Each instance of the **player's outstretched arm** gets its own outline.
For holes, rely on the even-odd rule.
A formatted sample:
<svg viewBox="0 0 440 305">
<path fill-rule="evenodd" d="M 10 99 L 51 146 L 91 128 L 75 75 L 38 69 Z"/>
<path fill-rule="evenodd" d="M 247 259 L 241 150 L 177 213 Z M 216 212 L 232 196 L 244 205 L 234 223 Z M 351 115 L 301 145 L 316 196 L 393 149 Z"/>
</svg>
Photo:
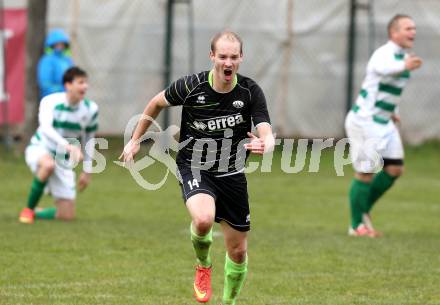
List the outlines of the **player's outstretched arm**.
<svg viewBox="0 0 440 305">
<path fill-rule="evenodd" d="M 272 130 L 271 125 L 263 123 L 257 126 L 258 137 L 248 131 L 248 135 L 251 139 L 250 143 L 245 144 L 245 149 L 249 150 L 253 153 L 262 155 L 262 154 L 273 151 L 275 144 L 275 139 Z"/>
<path fill-rule="evenodd" d="M 119 157 L 119 159 L 125 162 L 132 161 L 134 157 L 140 148 L 140 139 L 144 133 L 148 130 L 152 122 L 151 118 L 154 119 L 158 116 L 162 109 L 168 107 L 169 105 L 166 100 L 164 95 L 164 91 L 162 91 L 159 93 L 149 101 L 143 112 L 142 116 L 139 120 L 135 130 L 132 136 L 130 141 L 126 145 L 122 153 Z"/>
</svg>

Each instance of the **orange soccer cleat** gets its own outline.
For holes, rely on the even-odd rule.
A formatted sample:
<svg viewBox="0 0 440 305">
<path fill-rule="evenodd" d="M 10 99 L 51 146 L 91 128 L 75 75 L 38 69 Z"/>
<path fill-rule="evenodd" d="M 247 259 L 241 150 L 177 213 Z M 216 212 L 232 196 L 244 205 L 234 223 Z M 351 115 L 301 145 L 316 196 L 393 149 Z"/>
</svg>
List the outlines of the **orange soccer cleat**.
<svg viewBox="0 0 440 305">
<path fill-rule="evenodd" d="M 201 303 L 205 303 L 209 301 L 210 298 L 212 293 L 211 284 L 211 267 L 205 268 L 207 267 L 197 266 L 194 284 L 194 294 L 196 298 L 197 301 Z"/>
<path fill-rule="evenodd" d="M 361 224 L 355 229 L 354 230 L 351 226 L 349 229 L 348 234 L 350 236 L 360 237 L 358 236 L 369 236 L 370 232 L 367 227 L 363 224 Z"/>
<path fill-rule="evenodd" d="M 382 237 L 383 235 L 382 233 L 374 229 L 371 218 L 369 214 L 363 214 L 363 223 L 369 232 L 368 236 L 375 238 L 376 237 Z"/>
<path fill-rule="evenodd" d="M 24 208 L 21 212 L 19 216 L 19 221 L 22 223 L 28 224 L 32 224 L 34 221 L 35 213 L 32 209 L 28 208 Z"/>
</svg>

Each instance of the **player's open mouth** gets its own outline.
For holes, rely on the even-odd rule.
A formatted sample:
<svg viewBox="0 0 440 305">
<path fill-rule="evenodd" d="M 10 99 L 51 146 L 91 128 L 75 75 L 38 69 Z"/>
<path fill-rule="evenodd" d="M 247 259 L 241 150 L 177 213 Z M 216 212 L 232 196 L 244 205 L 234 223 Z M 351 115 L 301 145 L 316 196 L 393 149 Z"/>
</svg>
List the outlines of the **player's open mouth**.
<svg viewBox="0 0 440 305">
<path fill-rule="evenodd" d="M 225 78 L 226 80 L 230 80 L 232 75 L 232 69 L 225 69 L 224 72 Z"/>
</svg>

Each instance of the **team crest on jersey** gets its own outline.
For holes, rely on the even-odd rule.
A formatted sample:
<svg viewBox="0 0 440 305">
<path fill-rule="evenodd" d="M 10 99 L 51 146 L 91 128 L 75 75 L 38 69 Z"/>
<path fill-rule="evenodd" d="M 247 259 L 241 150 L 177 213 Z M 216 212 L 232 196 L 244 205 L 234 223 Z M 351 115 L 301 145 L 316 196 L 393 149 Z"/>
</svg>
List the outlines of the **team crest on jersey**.
<svg viewBox="0 0 440 305">
<path fill-rule="evenodd" d="M 205 96 L 201 95 L 199 96 L 198 97 L 196 103 L 201 104 L 205 104 Z"/>
<path fill-rule="evenodd" d="M 196 129 L 200 130 L 204 130 L 208 127 L 207 126 L 205 123 L 197 121 L 194 121 L 193 124 Z"/>
<path fill-rule="evenodd" d="M 239 109 L 243 107 L 244 106 L 244 102 L 240 100 L 237 100 L 232 103 L 232 104 L 235 108 Z"/>
</svg>

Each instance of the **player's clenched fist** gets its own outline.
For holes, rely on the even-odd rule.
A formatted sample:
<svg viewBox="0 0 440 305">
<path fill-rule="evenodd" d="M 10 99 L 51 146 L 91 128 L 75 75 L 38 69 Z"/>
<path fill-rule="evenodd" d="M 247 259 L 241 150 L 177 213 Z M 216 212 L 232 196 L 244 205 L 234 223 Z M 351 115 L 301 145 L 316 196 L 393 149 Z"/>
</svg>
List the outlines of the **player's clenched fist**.
<svg viewBox="0 0 440 305">
<path fill-rule="evenodd" d="M 70 157 L 73 162 L 77 163 L 83 160 L 83 154 L 80 148 L 74 145 L 70 144 L 67 144 L 65 148 L 67 152 L 68 154 L 69 152 Z"/>
<path fill-rule="evenodd" d="M 420 68 L 423 62 L 421 58 L 413 54 L 412 54 L 405 59 L 405 68 L 408 70 L 414 70 Z"/>
</svg>

